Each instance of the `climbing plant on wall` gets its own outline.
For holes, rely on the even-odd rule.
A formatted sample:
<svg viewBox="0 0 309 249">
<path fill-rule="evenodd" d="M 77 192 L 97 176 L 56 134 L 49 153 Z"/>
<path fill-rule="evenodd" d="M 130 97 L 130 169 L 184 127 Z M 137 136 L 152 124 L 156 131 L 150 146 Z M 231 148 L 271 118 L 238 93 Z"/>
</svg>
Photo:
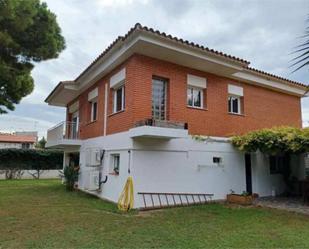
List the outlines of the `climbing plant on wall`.
<svg viewBox="0 0 309 249">
<path fill-rule="evenodd" d="M 269 129 L 263 129 L 255 131 L 250 132 L 244 135 L 236 136 L 232 137 L 231 142 L 236 147 L 241 151 L 246 152 L 255 152 L 258 150 L 265 154 L 271 155 L 286 154 L 298 154 L 302 153 L 309 152 L 309 127 L 303 129 L 291 127 L 277 127 Z"/>
</svg>

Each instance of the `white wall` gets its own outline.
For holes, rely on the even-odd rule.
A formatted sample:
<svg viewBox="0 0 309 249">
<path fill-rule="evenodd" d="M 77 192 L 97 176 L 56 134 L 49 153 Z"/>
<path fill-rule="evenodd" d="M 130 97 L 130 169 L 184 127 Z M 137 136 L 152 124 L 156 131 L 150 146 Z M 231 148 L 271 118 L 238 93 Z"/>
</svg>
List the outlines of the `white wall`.
<svg viewBox="0 0 309 249">
<path fill-rule="evenodd" d="M 261 196 L 271 196 L 273 190 L 276 195 L 283 193 L 285 189 L 285 185 L 284 183 L 283 176 L 280 174 L 270 174 L 269 160 L 268 156 L 264 155 L 260 153 L 254 153 L 251 155 L 252 169 L 252 189 L 254 193 L 257 193 Z"/>
<path fill-rule="evenodd" d="M 101 191 L 88 191 L 108 200 L 115 202 L 117 202 L 120 195 L 122 191 L 128 176 L 129 156 L 128 151 L 132 149 L 132 141 L 126 133 L 119 133 L 113 135 L 84 140 L 82 145 L 80 149 L 80 175 L 78 184 L 80 189 L 85 190 L 87 186 L 89 174 L 89 170 L 93 170 L 93 167 L 87 166 L 86 157 L 86 153 L 87 149 L 96 148 L 103 149 L 105 150 L 105 154 L 103 162 L 99 170 L 103 172 L 104 176 L 108 175 L 108 179 L 106 183 L 102 185 Z M 120 166 L 119 175 L 112 175 L 109 170 L 110 166 L 110 155 L 114 153 L 120 153 Z"/>
<path fill-rule="evenodd" d="M 42 171 L 41 172 L 40 179 L 53 179 L 60 178 L 59 174 L 59 170 L 44 170 Z M 21 170 L 23 171 L 23 175 L 22 175 L 21 179 L 33 179 L 33 176 L 29 173 L 36 173 L 36 171 L 34 170 Z M 5 175 L 4 170 L 0 170 L 0 178 L 1 180 L 5 179 Z"/>
<path fill-rule="evenodd" d="M 86 150 L 90 148 L 106 149 L 103 165 L 100 169 L 108 178 L 107 183 L 103 184 L 101 192 L 95 191 L 90 192 L 106 199 L 117 202 L 129 174 L 128 169 L 130 164 L 132 178 L 134 182 L 135 200 L 135 207 L 143 207 L 142 197 L 136 193 L 141 192 L 176 192 L 205 193 L 214 194 L 214 199 L 224 199 L 231 189 L 237 193 L 241 193 L 246 190 L 245 163 L 244 154 L 234 149 L 230 143 L 218 140 L 205 142 L 198 142 L 194 140 L 189 136 L 186 138 L 166 140 L 153 138 L 133 139 L 129 138 L 128 132 L 122 132 L 117 134 L 85 140 L 80 149 L 80 155 L 81 173 L 79 179 L 79 188 L 84 190 L 89 179 L 89 168 L 86 161 Z M 278 193 L 283 191 L 284 185 L 281 175 L 270 175 L 269 168 L 268 159 L 260 153 L 252 154 L 252 176 L 253 192 L 259 193 L 260 196 L 264 196 L 271 195 L 273 189 Z M 120 175 L 110 175 L 108 170 L 110 166 L 110 153 L 120 153 Z M 213 162 L 213 157 L 221 157 L 223 161 L 219 166 Z M 129 160 L 129 150 L 131 154 L 131 160 Z"/>
</svg>

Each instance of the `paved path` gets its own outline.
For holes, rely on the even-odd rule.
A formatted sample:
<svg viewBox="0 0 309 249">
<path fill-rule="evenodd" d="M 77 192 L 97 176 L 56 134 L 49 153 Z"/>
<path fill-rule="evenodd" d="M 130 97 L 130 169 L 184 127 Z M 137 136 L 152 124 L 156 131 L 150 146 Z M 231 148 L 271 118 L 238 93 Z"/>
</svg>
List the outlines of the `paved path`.
<svg viewBox="0 0 309 249">
<path fill-rule="evenodd" d="M 302 198 L 290 197 L 262 197 L 264 198 L 259 198 L 255 201 L 255 205 L 265 207 L 280 209 L 288 211 L 300 213 L 304 214 L 309 215 L 309 205 L 305 205 L 302 200 Z"/>
</svg>

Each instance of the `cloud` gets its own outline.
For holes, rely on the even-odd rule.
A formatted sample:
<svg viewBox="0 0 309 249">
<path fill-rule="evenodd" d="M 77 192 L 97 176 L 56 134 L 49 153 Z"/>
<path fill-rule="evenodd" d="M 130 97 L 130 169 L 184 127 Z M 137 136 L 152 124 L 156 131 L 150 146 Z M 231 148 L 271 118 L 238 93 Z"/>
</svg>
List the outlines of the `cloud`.
<svg viewBox="0 0 309 249">
<path fill-rule="evenodd" d="M 307 82 L 308 76 L 308 68 L 291 74 L 290 62 L 293 57 L 291 53 L 296 45 L 300 42 L 298 38 L 305 30 L 305 21 L 309 7 L 309 0 L 297 0 L 293 1 L 283 0 L 279 4 L 277 0 L 236 0 L 232 1 L 220 0 L 167 0 L 95 0 L 91 1 L 77 0 L 47 0 L 48 7 L 56 14 L 68 47 L 61 54 L 59 58 L 39 63 L 32 72 L 35 83 L 35 89 L 33 93 L 22 100 L 14 112 L 0 117 L 0 130 L 6 127 L 29 128 L 39 127 L 41 133 L 48 128 L 47 125 L 52 126 L 65 118 L 64 108 L 50 107 L 43 101 L 60 80 L 69 80 L 74 79 L 118 36 L 124 34 L 137 22 L 162 31 L 251 61 L 254 67 L 298 81 Z M 309 100 L 305 98 L 302 102 L 304 123 L 309 124 Z M 22 122 L 28 125 L 23 126 Z M 37 122 L 35 127 L 33 122 Z"/>
</svg>

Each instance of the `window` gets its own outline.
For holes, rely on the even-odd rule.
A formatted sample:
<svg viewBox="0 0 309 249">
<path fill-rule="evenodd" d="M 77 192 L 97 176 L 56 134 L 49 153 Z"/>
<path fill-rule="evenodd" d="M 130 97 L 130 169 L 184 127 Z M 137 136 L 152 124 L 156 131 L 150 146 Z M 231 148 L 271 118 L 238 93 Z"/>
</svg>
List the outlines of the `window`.
<svg viewBox="0 0 309 249">
<path fill-rule="evenodd" d="M 30 143 L 22 143 L 22 149 L 30 149 Z"/>
<path fill-rule="evenodd" d="M 270 174 L 280 174 L 284 172 L 285 170 L 289 168 L 289 160 L 288 156 L 270 156 L 269 159 Z"/>
<path fill-rule="evenodd" d="M 120 154 L 112 154 L 111 157 L 111 165 L 110 170 L 111 168 L 110 172 L 113 174 L 119 175 L 120 163 Z"/>
<path fill-rule="evenodd" d="M 189 86 L 187 90 L 187 105 L 191 107 L 202 108 L 203 108 L 203 89 L 193 87 Z"/>
<path fill-rule="evenodd" d="M 124 110 L 125 106 L 125 87 L 123 86 L 120 87 L 114 90 L 114 113 Z"/>
<path fill-rule="evenodd" d="M 97 119 L 97 101 L 92 101 L 91 104 L 91 122 L 94 121 L 98 120 Z"/>
<path fill-rule="evenodd" d="M 228 112 L 230 113 L 237 114 L 241 114 L 241 98 L 238 96 L 229 96 L 228 99 Z"/>
<path fill-rule="evenodd" d="M 161 79 L 153 79 L 152 82 L 152 118 L 156 120 L 165 120 L 166 118 L 166 81 Z"/>
</svg>

